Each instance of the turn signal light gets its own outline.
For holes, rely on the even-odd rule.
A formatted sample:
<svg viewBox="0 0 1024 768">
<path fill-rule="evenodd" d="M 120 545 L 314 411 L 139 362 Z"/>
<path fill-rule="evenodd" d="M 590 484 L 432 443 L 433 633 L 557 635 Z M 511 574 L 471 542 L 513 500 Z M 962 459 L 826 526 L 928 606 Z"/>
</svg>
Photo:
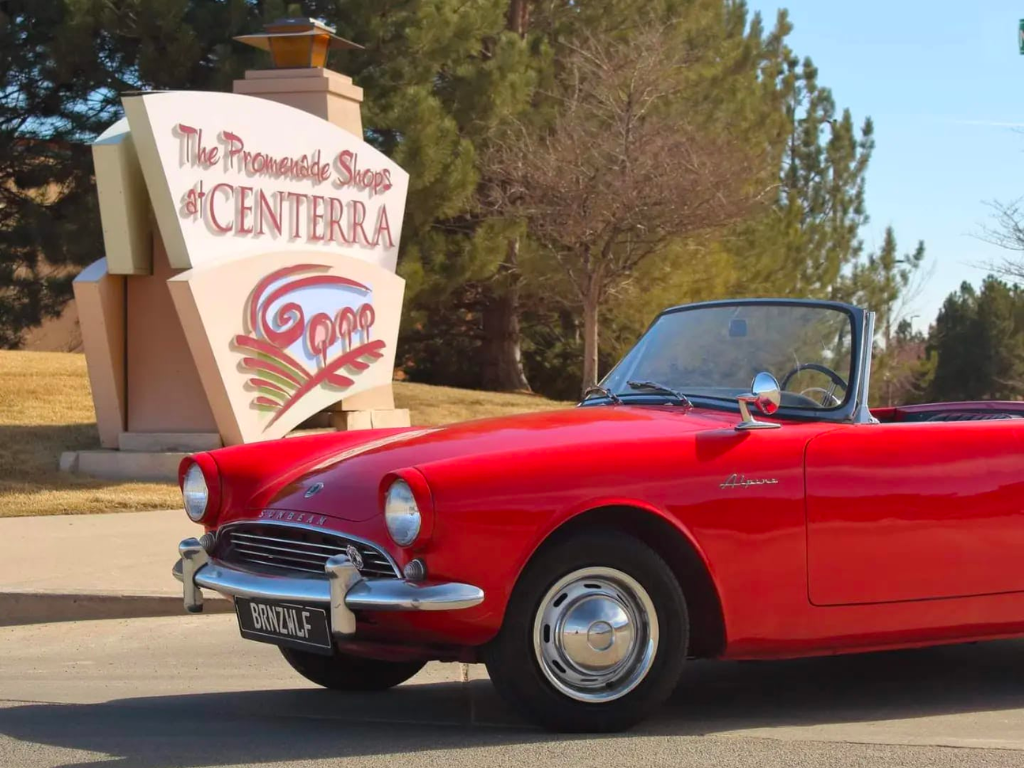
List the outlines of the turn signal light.
<svg viewBox="0 0 1024 768">
<path fill-rule="evenodd" d="M 425 564 L 421 559 L 417 558 L 406 564 L 403 570 L 404 577 L 409 581 L 417 582 L 425 580 L 427 572 Z"/>
</svg>

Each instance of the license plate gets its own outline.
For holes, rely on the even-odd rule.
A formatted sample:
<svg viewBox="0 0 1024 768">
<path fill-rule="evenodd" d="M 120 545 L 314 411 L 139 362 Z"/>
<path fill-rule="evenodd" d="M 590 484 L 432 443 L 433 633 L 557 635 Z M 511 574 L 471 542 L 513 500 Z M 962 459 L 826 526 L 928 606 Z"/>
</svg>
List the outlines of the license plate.
<svg viewBox="0 0 1024 768">
<path fill-rule="evenodd" d="M 274 603 L 238 597 L 234 601 L 241 634 L 243 638 L 330 655 L 333 651 L 333 647 L 326 609 L 287 603 Z"/>
</svg>

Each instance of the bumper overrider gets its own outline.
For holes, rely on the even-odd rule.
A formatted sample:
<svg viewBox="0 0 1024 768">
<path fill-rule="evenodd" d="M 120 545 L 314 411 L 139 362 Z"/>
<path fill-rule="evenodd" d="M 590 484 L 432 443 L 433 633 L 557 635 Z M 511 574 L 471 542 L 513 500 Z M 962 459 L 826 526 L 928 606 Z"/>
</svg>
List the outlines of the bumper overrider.
<svg viewBox="0 0 1024 768">
<path fill-rule="evenodd" d="M 180 558 L 171 572 L 183 585 L 184 606 L 188 612 L 197 613 L 203 610 L 203 588 L 228 596 L 321 607 L 328 611 L 332 635 L 340 640 L 352 637 L 356 631 L 356 611 L 446 611 L 472 608 L 484 600 L 484 591 L 475 586 L 454 582 L 418 583 L 400 579 L 364 578 L 346 554 L 335 555 L 326 561 L 324 575 L 268 575 L 251 571 L 211 558 L 198 539 L 189 537 L 179 544 Z"/>
</svg>

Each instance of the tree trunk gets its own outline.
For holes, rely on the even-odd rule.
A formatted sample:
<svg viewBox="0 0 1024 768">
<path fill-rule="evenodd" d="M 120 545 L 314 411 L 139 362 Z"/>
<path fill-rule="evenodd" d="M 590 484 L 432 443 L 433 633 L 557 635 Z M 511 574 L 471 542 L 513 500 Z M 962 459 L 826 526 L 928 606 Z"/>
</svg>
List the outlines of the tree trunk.
<svg viewBox="0 0 1024 768">
<path fill-rule="evenodd" d="M 498 391 L 531 391 L 521 361 L 521 338 L 519 318 L 519 277 L 517 263 L 519 248 L 519 238 L 508 240 L 505 259 L 498 271 L 503 274 L 484 308 L 482 313 L 484 338 L 483 347 L 484 362 L 483 385 L 486 389 Z"/>
<path fill-rule="evenodd" d="M 487 389 L 497 391 L 531 391 L 521 361 L 521 337 L 519 317 L 519 300 L 520 278 L 518 269 L 519 237 L 508 239 L 504 259 L 498 270 L 498 276 L 482 313 L 484 339 L 482 353 L 484 361 L 483 376 L 483 386 Z M 529 21 L 529 0 L 509 0 L 507 15 L 507 28 L 521 37 L 525 37 Z"/>
<path fill-rule="evenodd" d="M 583 301 L 584 341 L 584 351 L 582 388 L 583 392 L 598 383 L 598 319 L 599 299 L 589 294 Z"/>
<path fill-rule="evenodd" d="M 526 36 L 526 32 L 529 22 L 529 0 L 510 0 L 507 18 L 507 28 L 522 37 Z"/>
</svg>

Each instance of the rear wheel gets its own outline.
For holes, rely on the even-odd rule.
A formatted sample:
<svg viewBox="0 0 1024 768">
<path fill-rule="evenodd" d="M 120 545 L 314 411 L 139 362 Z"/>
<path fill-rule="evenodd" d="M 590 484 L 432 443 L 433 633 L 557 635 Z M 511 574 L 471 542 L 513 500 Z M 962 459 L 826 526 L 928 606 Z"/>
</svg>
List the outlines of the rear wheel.
<svg viewBox="0 0 1024 768">
<path fill-rule="evenodd" d="M 688 620 L 684 596 L 670 568 L 654 551 L 637 539 L 612 531 L 591 531 L 547 547 L 526 567 L 508 605 L 502 630 L 487 652 L 487 669 L 498 691 L 528 718 L 550 729 L 565 731 L 614 731 L 628 728 L 645 717 L 666 699 L 677 683 L 686 654 Z"/>
<path fill-rule="evenodd" d="M 334 690 L 360 692 L 385 690 L 403 683 L 419 672 L 426 663 L 421 661 L 398 662 L 364 658 L 342 653 L 326 656 L 283 647 L 279 649 L 289 664 L 301 675 L 315 684 Z"/>
</svg>

